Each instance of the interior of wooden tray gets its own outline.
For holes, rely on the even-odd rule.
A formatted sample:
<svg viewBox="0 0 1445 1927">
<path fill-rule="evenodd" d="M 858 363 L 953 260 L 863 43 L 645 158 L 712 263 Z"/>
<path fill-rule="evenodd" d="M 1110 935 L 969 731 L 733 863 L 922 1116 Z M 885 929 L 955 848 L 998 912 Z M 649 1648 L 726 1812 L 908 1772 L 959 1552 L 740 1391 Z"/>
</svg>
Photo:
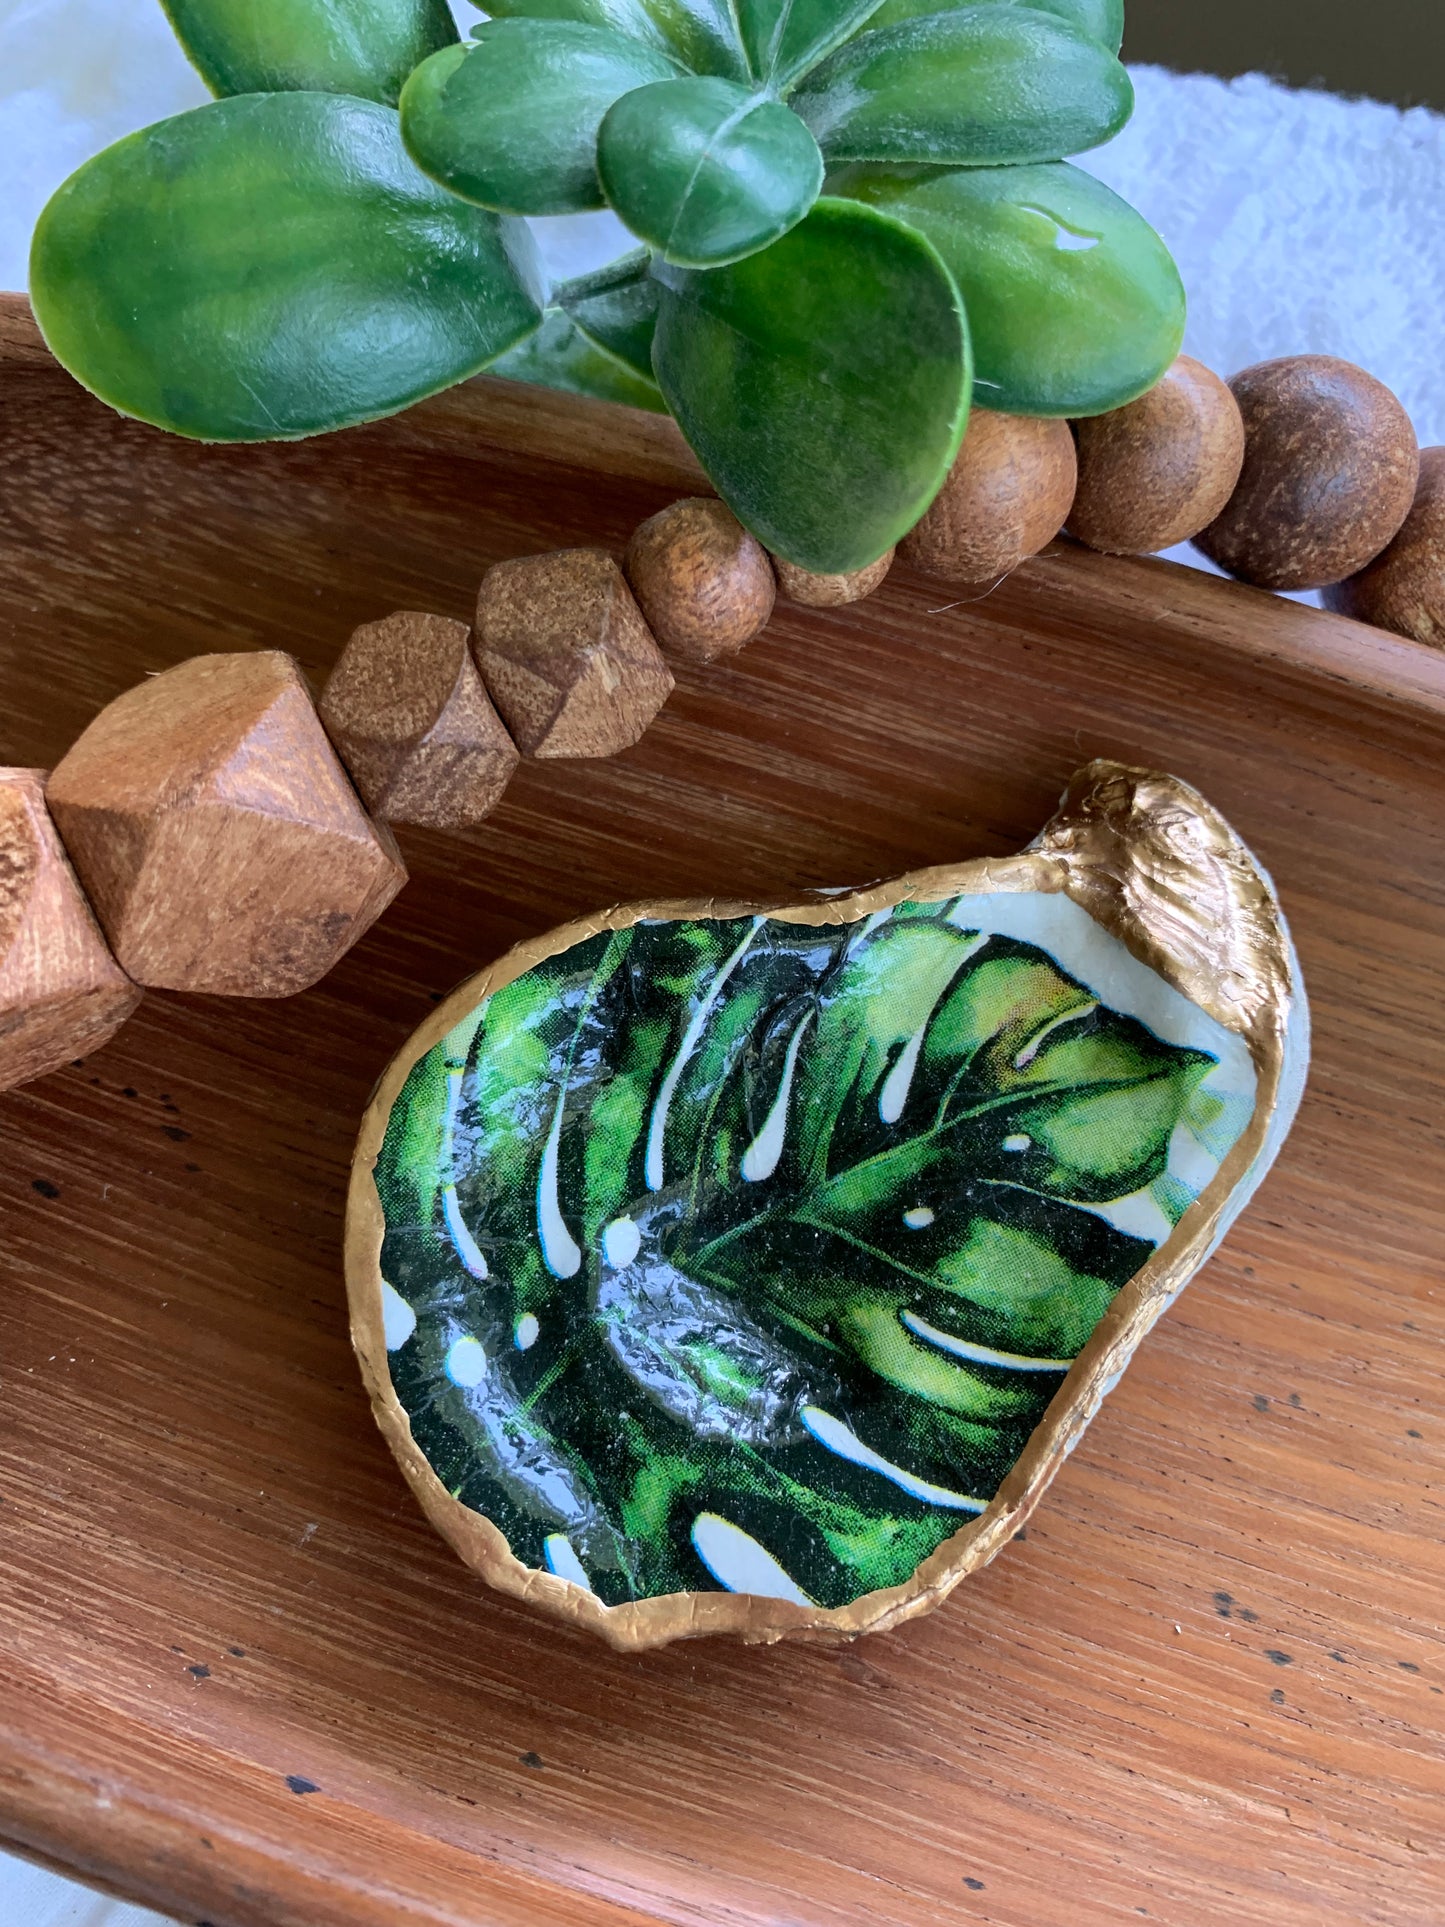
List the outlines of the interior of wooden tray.
<svg viewBox="0 0 1445 1927">
<path fill-rule="evenodd" d="M 272 1004 L 153 995 L 107 1051 L 0 1102 L 0 1839 L 212 1927 L 666 1922 L 1084 1927 L 1128 1921 L 1417 1927 L 1438 1911 L 1445 1692 L 1439 1383 L 1445 877 L 1445 658 L 1348 623 L 1157 563 L 1114 563 L 1062 544 L 979 602 L 898 571 L 872 600 L 838 612 L 789 609 L 731 666 L 680 673 L 676 696 L 638 748 L 611 762 L 524 767 L 495 816 L 470 835 L 402 831 L 411 885 L 320 989 Z M 511 942 L 596 907 L 645 895 L 779 897 L 1021 846 L 1044 822 L 1072 769 L 1099 754 L 1174 770 L 1224 810 L 1280 883 L 1315 1006 L 1316 1069 L 1296 1131 L 1255 1205 L 1147 1344 L 1026 1533 L 932 1618 L 841 1651 L 693 1644 L 626 1659 L 484 1591 L 426 1526 L 374 1427 L 348 1345 L 339 1238 L 350 1147 L 373 1080 L 436 998 Z M 205 649 L 289 648 L 318 684 L 354 624 L 406 605 L 466 617 L 482 570 L 497 558 L 589 541 L 613 546 L 696 474 L 667 425 L 486 382 L 393 424 L 289 448 L 201 449 L 117 420 L 52 368 L 16 309 L 0 314 L 0 756 L 47 767 L 104 702 L 146 674 Z"/>
</svg>

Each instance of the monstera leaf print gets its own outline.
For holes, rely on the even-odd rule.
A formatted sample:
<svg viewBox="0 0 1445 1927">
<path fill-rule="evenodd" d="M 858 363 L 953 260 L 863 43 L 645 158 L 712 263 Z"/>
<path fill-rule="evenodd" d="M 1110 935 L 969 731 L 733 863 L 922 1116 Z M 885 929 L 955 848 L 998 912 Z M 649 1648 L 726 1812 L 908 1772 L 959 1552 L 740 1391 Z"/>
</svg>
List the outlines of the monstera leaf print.
<svg viewBox="0 0 1445 1927">
<path fill-rule="evenodd" d="M 587 1584 L 605 1603 L 724 1586 L 835 1605 L 902 1580 L 994 1494 L 1102 1314 L 1196 1194 L 1170 1167 L 1170 1143 L 1182 1123 L 1222 1152 L 1239 1127 L 1201 1087 L 1216 1061 L 1109 1007 L 1037 945 L 969 927 L 966 901 L 896 907 L 859 924 L 813 927 L 771 919 L 656 921 L 598 935 L 518 976 L 416 1064 L 393 1110 L 376 1174 L 387 1226 L 381 1255 L 391 1376 L 418 1443 L 449 1490 L 501 1526 L 518 1558 Z"/>
</svg>

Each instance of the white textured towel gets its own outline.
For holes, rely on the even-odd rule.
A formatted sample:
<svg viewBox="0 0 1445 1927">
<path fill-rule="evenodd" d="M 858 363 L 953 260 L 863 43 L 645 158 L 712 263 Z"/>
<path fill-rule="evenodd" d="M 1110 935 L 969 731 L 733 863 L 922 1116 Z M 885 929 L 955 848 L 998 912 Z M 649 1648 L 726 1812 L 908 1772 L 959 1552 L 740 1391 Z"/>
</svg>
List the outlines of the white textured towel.
<svg viewBox="0 0 1445 1927">
<path fill-rule="evenodd" d="M 1224 375 L 1265 357 L 1308 351 L 1336 354 L 1361 363 L 1396 391 L 1411 413 L 1423 444 L 1445 443 L 1445 250 L 1439 246 L 1441 208 L 1445 206 L 1445 116 L 1282 88 L 1256 75 L 1231 82 L 1136 68 L 1138 110 L 1127 132 L 1086 164 L 1150 218 L 1174 251 L 1190 294 L 1189 351 Z M 121 135 L 207 98 L 153 0 L 0 0 L 0 287 L 22 288 L 30 229 L 49 192 L 82 160 Z M 158 1918 L 108 1902 L 0 1855 L 0 1923 L 40 1927 L 144 1927 Z M 561 276 L 619 252 L 610 216 L 588 216 L 541 224 L 547 265 Z"/>
</svg>

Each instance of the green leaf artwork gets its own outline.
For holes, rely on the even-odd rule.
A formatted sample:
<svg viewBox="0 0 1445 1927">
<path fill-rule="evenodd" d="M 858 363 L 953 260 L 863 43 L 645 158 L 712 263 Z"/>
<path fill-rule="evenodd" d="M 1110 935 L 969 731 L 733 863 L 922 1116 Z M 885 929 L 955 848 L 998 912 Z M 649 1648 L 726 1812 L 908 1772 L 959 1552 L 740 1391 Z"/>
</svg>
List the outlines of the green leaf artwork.
<svg viewBox="0 0 1445 1927">
<path fill-rule="evenodd" d="M 1164 246 L 1131 210 L 1058 163 L 1117 134 L 1133 108 L 1115 0 L 495 0 L 462 43 L 441 0 L 164 0 L 179 38 L 220 102 L 117 143 L 61 186 L 37 227 L 30 269 L 35 310 L 50 347 L 81 382 L 121 411 L 204 440 L 321 433 L 386 414 L 480 370 L 671 411 L 727 505 L 781 558 L 820 573 L 868 567 L 929 507 L 975 399 L 1003 411 L 1082 416 L 1131 400 L 1163 372 L 1183 341 L 1183 294 Z M 526 239 L 505 221 L 612 208 L 641 246 L 586 281 L 546 290 L 523 264 Z M 848 242 L 824 202 L 851 196 L 914 232 L 916 305 L 861 223 Z M 799 428 L 812 404 L 823 405 L 824 450 Z M 830 246 L 793 245 L 810 225 Z"/>
<path fill-rule="evenodd" d="M 730 1590 L 836 1607 L 903 1581 L 996 1493 L 1101 1317 L 1210 1181 L 1254 1114 L 1257 1082 L 1247 1046 L 1143 965 L 1064 896 L 1024 892 L 899 904 L 856 923 L 812 926 L 768 917 L 644 922 L 597 934 L 515 977 L 416 1062 L 391 1110 L 375 1175 L 385 1221 L 380 1260 L 390 1376 L 417 1443 L 449 1492 L 499 1525 L 520 1562 L 566 1576 L 609 1605 L 676 1592 Z"/>
</svg>

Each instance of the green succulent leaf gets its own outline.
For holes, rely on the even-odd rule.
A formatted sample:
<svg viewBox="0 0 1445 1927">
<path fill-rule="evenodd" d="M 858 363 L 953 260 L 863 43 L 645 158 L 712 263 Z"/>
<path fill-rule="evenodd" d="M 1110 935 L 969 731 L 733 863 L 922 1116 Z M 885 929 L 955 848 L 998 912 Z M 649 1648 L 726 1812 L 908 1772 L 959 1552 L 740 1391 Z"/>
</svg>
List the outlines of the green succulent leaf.
<svg viewBox="0 0 1445 1927">
<path fill-rule="evenodd" d="M 564 19 L 605 26 L 666 51 L 691 72 L 745 81 L 750 73 L 727 0 L 495 0 L 488 0 L 486 11 L 496 17 Z"/>
<path fill-rule="evenodd" d="M 457 40 L 457 32 L 445 0 L 162 0 L 165 11 L 187 55 L 215 95 L 224 96 L 277 91 L 321 91 L 352 95 L 394 106 L 410 70 L 430 55 Z"/>
<path fill-rule="evenodd" d="M 1116 54 L 1121 47 L 1124 29 L 1124 0 L 992 0 L 992 4 L 1019 4 L 1059 18 Z M 957 10 L 948 0 L 885 0 L 869 24 L 876 29 L 893 26 L 913 18 Z"/>
<path fill-rule="evenodd" d="M 996 1491 L 1100 1317 L 1154 1249 L 1154 1240 L 1119 1228 L 1101 1205 L 1168 1184 L 1172 1134 L 1219 1101 L 1199 1088 L 1217 1062 L 1110 1008 L 1039 946 L 971 928 L 963 902 L 901 905 L 860 925 L 806 927 L 768 919 L 646 923 L 596 937 L 528 971 L 493 996 L 416 1065 L 391 1116 L 378 1165 L 392 1378 L 418 1443 L 456 1496 L 498 1522 L 521 1560 L 581 1576 L 606 1602 L 733 1583 L 712 1552 L 719 1530 L 746 1533 L 790 1592 L 833 1606 L 902 1579 Z M 1194 1195 L 1185 1188 L 1159 1219 L 1165 1235 Z"/>
<path fill-rule="evenodd" d="M 1093 177 L 1065 163 L 1030 167 L 956 170 L 856 167 L 840 170 L 829 186 L 909 222 L 932 240 L 963 290 L 975 351 L 975 399 L 988 408 L 1031 415 L 1087 416 L 1118 408 L 1153 386 L 1180 351 L 1185 323 L 1185 294 L 1177 268 L 1161 240 L 1136 211 Z"/>
<path fill-rule="evenodd" d="M 128 137 L 85 164 L 54 195 L 37 224 L 30 264 L 31 304 L 51 349 L 83 384 L 123 413 L 202 440 L 241 441 L 301 436 L 386 415 L 480 370 L 537 325 L 541 313 L 526 228 L 458 202 L 419 173 L 402 146 L 395 112 L 359 99 L 321 92 L 241 96 L 208 105 Z"/>
<path fill-rule="evenodd" d="M 663 53 L 607 28 L 572 21 L 520 19 L 488 22 L 477 29 L 473 46 L 449 48 L 418 67 L 403 90 L 400 107 L 403 140 L 418 166 L 452 192 L 479 204 L 512 214 L 543 215 L 600 209 L 605 203 L 597 172 L 598 128 L 611 105 L 628 91 L 678 73 L 677 63 Z"/>
<path fill-rule="evenodd" d="M 652 354 L 660 289 L 651 272 L 652 255 L 642 248 L 597 270 L 559 285 L 553 292 L 553 300 L 566 311 L 582 334 L 638 374 L 650 386 L 654 385 Z"/>
<path fill-rule="evenodd" d="M 807 569 L 835 573 L 864 567 L 902 537 L 926 509 L 949 471 L 966 425 L 972 373 L 967 323 L 956 286 L 930 242 L 901 222 L 850 201 L 823 198 L 797 227 L 771 247 L 732 266 L 699 273 L 665 268 L 653 354 L 654 371 L 667 403 L 725 502 L 771 550 Z"/>
<path fill-rule="evenodd" d="M 606 113 L 597 143 L 597 169 L 608 202 L 627 226 L 669 262 L 690 267 L 713 267 L 740 260 L 766 246 L 798 223 L 817 199 L 823 180 L 823 159 L 809 130 L 787 106 L 718 78 L 691 77 L 655 82 L 623 96 Z"/>
<path fill-rule="evenodd" d="M 813 71 L 791 97 L 792 106 L 811 127 L 828 159 L 895 161 L 961 165 L 1015 164 L 1057 159 L 1106 142 L 1127 122 L 1133 106 L 1133 89 L 1123 66 L 1103 47 L 1056 17 L 1016 5 L 979 5 L 862 33 Z"/>
<path fill-rule="evenodd" d="M 542 327 L 490 365 L 489 373 L 509 379 L 536 384 L 597 399 L 665 413 L 667 408 L 654 381 L 589 338 L 560 305 L 547 310 Z"/>
<path fill-rule="evenodd" d="M 783 89 L 854 34 L 878 11 L 880 0 L 736 0 L 739 33 L 754 77 Z"/>
</svg>

